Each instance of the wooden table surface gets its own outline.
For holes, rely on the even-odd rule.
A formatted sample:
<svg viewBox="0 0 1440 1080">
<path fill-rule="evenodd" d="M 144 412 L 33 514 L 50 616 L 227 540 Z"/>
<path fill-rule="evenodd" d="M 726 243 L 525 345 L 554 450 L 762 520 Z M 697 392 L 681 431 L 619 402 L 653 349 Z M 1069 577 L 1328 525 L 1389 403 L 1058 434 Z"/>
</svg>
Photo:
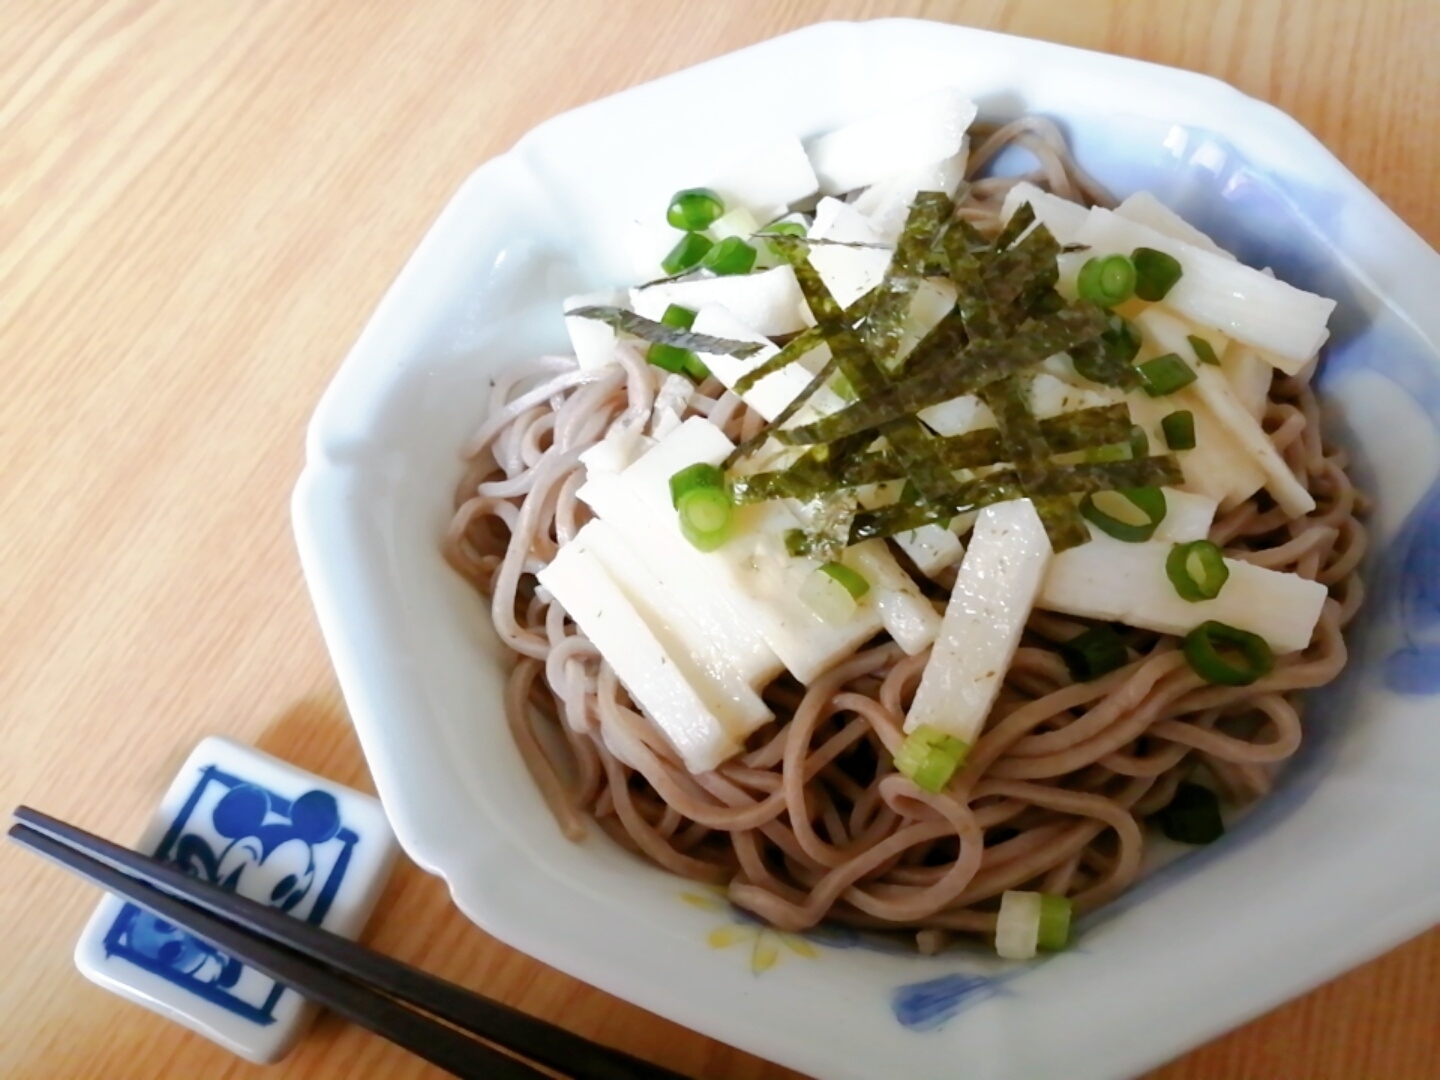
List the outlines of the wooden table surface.
<svg viewBox="0 0 1440 1080">
<path fill-rule="evenodd" d="M 223 732 L 363 790 L 371 787 L 301 581 L 287 509 L 309 413 L 386 287 L 462 178 L 546 116 L 818 19 L 913 15 L 989 27 L 1209 72 L 1297 116 L 1431 244 L 1440 245 L 1439 4 L 1434 0 L 971 0 L 956 2 L 517 0 L 159 0 L 4 0 L 0 31 L 0 785 L 6 805 L 28 802 L 117 838 L 133 839 L 188 749 L 204 734 Z M 296 1053 L 266 1073 L 81 979 L 70 950 L 97 897 L 91 889 L 9 846 L 0 849 L 0 1076 L 28 1078 L 422 1077 L 427 1068 L 367 1034 L 324 1017 Z M 1440 933 L 1432 932 L 1154 1073 L 1154 1079 L 1440 1077 Z M 579 1031 L 699 1077 L 774 1079 L 793 1075 L 597 992 L 493 941 L 450 908 L 443 886 L 406 863 L 393 876 L 367 938 L 375 947 Z"/>
</svg>

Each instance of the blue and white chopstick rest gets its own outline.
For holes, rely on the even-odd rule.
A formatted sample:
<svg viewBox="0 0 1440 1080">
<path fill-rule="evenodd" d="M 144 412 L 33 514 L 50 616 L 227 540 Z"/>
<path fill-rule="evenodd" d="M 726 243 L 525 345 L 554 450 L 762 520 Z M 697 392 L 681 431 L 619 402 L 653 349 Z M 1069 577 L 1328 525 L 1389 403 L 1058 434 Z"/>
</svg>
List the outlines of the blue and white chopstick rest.
<svg viewBox="0 0 1440 1080">
<path fill-rule="evenodd" d="M 189 873 L 347 937 L 357 938 L 375 906 L 399 849 L 379 801 L 223 737 L 203 740 L 188 757 L 136 848 L 180 865 Z M 315 1006 L 260 973 L 126 901 L 107 894 L 91 918 L 75 949 L 76 966 L 91 980 L 194 1030 L 257 1064 L 276 1061 L 293 1047 L 313 1016 Z"/>
</svg>

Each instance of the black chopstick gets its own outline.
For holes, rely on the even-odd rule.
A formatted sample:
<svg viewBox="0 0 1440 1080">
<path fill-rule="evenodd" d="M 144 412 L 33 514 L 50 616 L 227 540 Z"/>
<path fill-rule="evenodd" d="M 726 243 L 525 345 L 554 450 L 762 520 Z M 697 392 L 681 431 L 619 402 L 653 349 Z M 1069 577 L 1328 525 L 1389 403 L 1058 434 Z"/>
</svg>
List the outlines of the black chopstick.
<svg viewBox="0 0 1440 1080">
<path fill-rule="evenodd" d="M 533 1067 L 403 1007 L 406 1002 L 471 1032 L 501 1048 L 564 1075 L 589 1080 L 684 1080 L 678 1074 L 603 1046 L 383 956 L 353 942 L 185 874 L 179 868 L 113 843 L 24 806 L 14 811 L 21 824 L 11 827 L 11 838 L 180 925 L 299 992 L 458 1075 L 500 1079 L 546 1075 Z"/>
</svg>

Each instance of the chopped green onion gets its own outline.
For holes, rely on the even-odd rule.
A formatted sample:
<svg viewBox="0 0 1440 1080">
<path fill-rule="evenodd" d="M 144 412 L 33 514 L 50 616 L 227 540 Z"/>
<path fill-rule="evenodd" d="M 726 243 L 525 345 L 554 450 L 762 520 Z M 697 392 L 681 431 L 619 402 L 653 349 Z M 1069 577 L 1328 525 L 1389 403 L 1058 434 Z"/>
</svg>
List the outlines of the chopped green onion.
<svg viewBox="0 0 1440 1080">
<path fill-rule="evenodd" d="M 1107 535 L 1124 542 L 1142 542 L 1150 539 L 1166 515 L 1167 507 L 1164 492 L 1158 486 L 1094 492 L 1086 495 L 1080 503 L 1080 514 Z"/>
<path fill-rule="evenodd" d="M 756 249 L 738 236 L 731 236 L 720 241 L 707 250 L 700 261 L 700 265 L 718 275 L 739 275 L 748 273 L 754 265 L 757 255 Z"/>
<path fill-rule="evenodd" d="M 697 232 L 687 232 L 661 262 L 662 269 L 669 275 L 678 274 L 696 267 L 713 246 L 709 239 Z"/>
<path fill-rule="evenodd" d="M 894 760 L 897 771 L 911 779 L 920 789 L 933 793 L 942 791 L 969 754 L 969 746 L 965 742 L 930 725 L 922 724 L 907 736 Z"/>
<path fill-rule="evenodd" d="M 807 234 L 806 227 L 802 223 L 794 221 L 777 221 L 759 230 L 757 237 L 764 239 L 765 246 L 772 257 L 784 261 L 786 257 L 786 253 L 783 247 L 783 242 L 778 242 L 765 237 L 781 237 L 804 238 Z"/>
<path fill-rule="evenodd" d="M 724 489 L 725 479 L 723 471 L 718 467 L 705 462 L 697 462 L 679 470 L 669 478 L 669 487 L 673 506 L 678 508 L 680 499 L 689 491 L 705 488 Z"/>
<path fill-rule="evenodd" d="M 1109 624 L 1103 624 L 1083 632 L 1061 645 L 1060 652 L 1073 679 L 1078 682 L 1091 681 L 1119 668 L 1129 662 L 1129 655 L 1125 645 L 1118 632 Z"/>
<path fill-rule="evenodd" d="M 1184 654 L 1191 668 L 1211 683 L 1230 686 L 1248 686 L 1270 672 L 1274 663 L 1273 653 L 1266 641 L 1257 635 L 1213 620 L 1203 623 L 1185 636 L 1183 644 Z"/>
<path fill-rule="evenodd" d="M 1209 341 L 1198 335 L 1188 335 L 1187 339 L 1200 363 L 1219 366 L 1220 361 Z"/>
<path fill-rule="evenodd" d="M 1128 441 L 1121 443 L 1114 443 L 1088 449 L 1082 452 L 1083 460 L 1089 463 L 1104 463 L 1133 460 L 1134 456 L 1132 444 Z"/>
<path fill-rule="evenodd" d="M 1178 451 L 1194 449 L 1196 445 L 1194 414 L 1188 410 L 1179 410 L 1169 414 L 1162 419 L 1161 428 L 1169 450 Z"/>
<path fill-rule="evenodd" d="M 1141 459 L 1149 456 L 1149 438 L 1142 426 L 1132 425 L 1130 432 L 1129 440 L 1132 453 L 1132 459 Z"/>
<path fill-rule="evenodd" d="M 676 502 L 681 531 L 692 546 L 703 552 L 715 551 L 728 539 L 734 514 L 734 505 L 725 489 L 707 486 L 694 488 L 682 494 Z"/>
<path fill-rule="evenodd" d="M 1068 944 L 1072 909 L 1071 902 L 1065 897 L 1030 891 L 1008 890 L 1003 893 L 996 925 L 996 951 L 1003 958 L 1015 960 L 1033 959 L 1039 948 L 1054 950 L 1063 948 Z"/>
<path fill-rule="evenodd" d="M 1131 364 L 1143 344 L 1138 328 L 1121 316 L 1111 312 L 1106 317 L 1106 328 L 1096 340 L 1070 350 L 1072 362 L 1078 374 L 1102 384 L 1128 388 L 1138 379 Z"/>
<path fill-rule="evenodd" d="M 652 365 L 675 374 L 689 374 L 691 362 L 699 363 L 698 359 L 692 351 L 661 343 L 653 343 L 646 352 L 646 358 Z"/>
<path fill-rule="evenodd" d="M 1151 248 L 1141 247 L 1133 251 L 1131 257 L 1136 272 L 1135 295 L 1144 300 L 1153 302 L 1163 300 L 1184 273 L 1181 264 L 1171 255 Z"/>
<path fill-rule="evenodd" d="M 686 360 L 685 373 L 691 377 L 696 383 L 702 382 L 711 375 L 709 368 L 694 353 L 690 353 Z"/>
<path fill-rule="evenodd" d="M 675 304 L 669 304 L 660 319 L 661 325 L 687 330 L 691 329 L 698 313 L 694 310 Z"/>
<path fill-rule="evenodd" d="M 1177 788 L 1171 802 L 1156 815 L 1162 830 L 1167 837 L 1177 842 L 1195 845 L 1209 844 L 1220 838 L 1225 832 L 1217 795 L 1208 789 L 1194 783 L 1182 783 Z"/>
<path fill-rule="evenodd" d="M 1204 539 L 1173 546 L 1166 560 L 1166 573 L 1179 596 L 1186 601 L 1195 602 L 1212 599 L 1218 596 L 1229 575 L 1222 550 L 1211 541 Z"/>
<path fill-rule="evenodd" d="M 820 571 L 830 577 L 844 588 L 854 600 L 858 600 L 867 594 L 870 588 L 870 584 L 864 576 L 855 570 L 841 563 L 831 561 L 824 564 L 820 567 Z"/>
<path fill-rule="evenodd" d="M 1136 365 L 1141 377 L 1141 387 L 1147 395 L 1155 397 L 1168 395 L 1174 393 L 1195 381 L 1197 377 L 1195 371 L 1175 353 L 1169 353 Z"/>
<path fill-rule="evenodd" d="M 1122 255 L 1114 255 L 1103 258 L 1090 258 L 1082 265 L 1077 282 L 1077 289 L 1080 297 L 1105 307 L 1113 307 L 1127 300 L 1134 293 L 1136 281 L 1136 269 L 1131 260 Z"/>
<path fill-rule="evenodd" d="M 704 188 L 693 188 L 679 191 L 672 196 L 666 215 L 667 221 L 673 227 L 690 232 L 698 232 L 708 228 L 724 214 L 725 208 L 722 198 L 715 191 Z"/>
<path fill-rule="evenodd" d="M 1064 897 L 1051 894 L 1042 894 L 1041 902 L 1037 945 L 1042 949 L 1049 951 L 1058 951 L 1065 948 L 1068 943 L 1072 918 L 1072 902 Z"/>
</svg>

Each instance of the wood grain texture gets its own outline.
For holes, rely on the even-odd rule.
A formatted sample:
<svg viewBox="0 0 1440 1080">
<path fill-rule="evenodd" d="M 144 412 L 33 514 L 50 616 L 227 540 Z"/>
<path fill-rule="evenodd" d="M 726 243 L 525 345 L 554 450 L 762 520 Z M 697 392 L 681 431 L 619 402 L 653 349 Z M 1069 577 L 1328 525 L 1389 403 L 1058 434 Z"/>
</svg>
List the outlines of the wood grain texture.
<svg viewBox="0 0 1440 1080">
<path fill-rule="evenodd" d="M 311 409 L 389 282 L 461 179 L 544 117 L 630 85 L 819 19 L 914 15 L 989 27 L 1209 72 L 1283 108 L 1311 129 L 1431 244 L 1440 244 L 1440 80 L 1433 71 L 1440 7 L 1432 0 L 958 0 L 753 0 L 706 4 L 629 0 L 319 2 L 315 0 L 6 0 L 0 24 L 0 369 L 0 792 L 119 838 L 134 836 L 188 749 L 205 733 L 228 733 L 349 785 L 370 786 L 301 583 L 286 507 Z M 425 1077 L 427 1069 L 377 1039 L 325 1017 L 293 1057 L 265 1073 L 83 981 L 69 952 L 97 897 L 87 887 L 8 847 L 0 848 L 0 925 L 6 929 L 5 976 L 0 981 L 0 1076 L 30 1078 Z M 1440 933 L 1432 932 L 1164 1068 L 1152 1080 L 1385 1077 L 1396 1080 L 1440 1076 Z M 407 866 L 395 873 L 367 939 L 376 947 L 579 1031 L 700 1077 L 774 1080 L 793 1075 L 593 991 L 489 939 L 453 910 L 440 883 Z"/>
</svg>

